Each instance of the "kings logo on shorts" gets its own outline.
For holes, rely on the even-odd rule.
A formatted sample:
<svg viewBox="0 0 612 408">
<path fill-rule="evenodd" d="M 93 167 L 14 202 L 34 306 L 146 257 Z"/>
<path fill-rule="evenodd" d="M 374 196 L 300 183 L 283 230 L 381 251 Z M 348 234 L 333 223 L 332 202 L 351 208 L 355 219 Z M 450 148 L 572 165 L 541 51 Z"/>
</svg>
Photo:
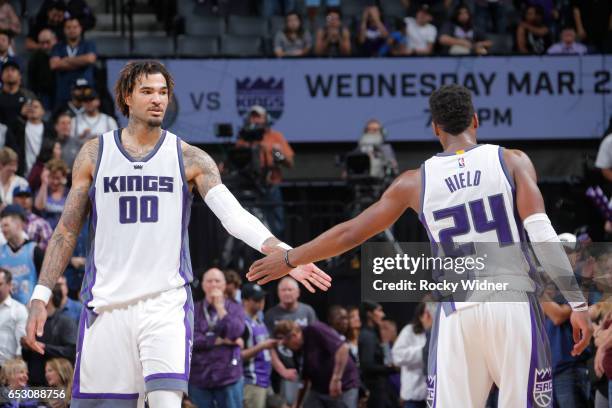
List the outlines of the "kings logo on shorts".
<svg viewBox="0 0 612 408">
<path fill-rule="evenodd" d="M 535 380 L 533 390 L 533 396 L 534 400 L 538 407 L 547 407 L 551 406 L 552 402 L 552 390 L 553 390 L 551 369 L 549 368 L 538 370 L 536 367 L 535 372 Z"/>
<path fill-rule="evenodd" d="M 428 375 L 426 382 L 427 382 L 427 408 L 433 408 L 434 406 L 435 399 L 436 381 L 436 375 Z"/>
<path fill-rule="evenodd" d="M 269 122 L 277 121 L 282 115 L 284 107 L 284 80 L 271 77 L 267 79 L 246 77 L 248 78 L 236 79 L 236 105 L 238 113 L 243 119 L 253 105 L 259 105 L 265 108 L 269 116 Z"/>
</svg>

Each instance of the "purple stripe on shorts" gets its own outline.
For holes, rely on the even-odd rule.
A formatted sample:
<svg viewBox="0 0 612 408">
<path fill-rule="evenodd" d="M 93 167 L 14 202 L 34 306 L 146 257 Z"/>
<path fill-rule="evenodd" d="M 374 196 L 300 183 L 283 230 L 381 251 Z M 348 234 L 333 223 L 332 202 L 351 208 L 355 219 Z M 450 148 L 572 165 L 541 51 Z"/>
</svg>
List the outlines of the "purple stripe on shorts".
<svg viewBox="0 0 612 408">
<path fill-rule="evenodd" d="M 106 399 L 129 400 L 139 399 L 139 393 L 130 394 L 110 393 L 73 393 L 73 397 L 77 399 Z"/>
<path fill-rule="evenodd" d="M 534 381 L 535 369 L 537 366 L 537 353 L 538 345 L 536 335 L 536 325 L 534 313 L 533 306 L 530 301 L 529 306 L 530 312 L 531 334 L 531 357 L 528 381 L 527 394 L 527 408 L 533 408 L 533 401 L 532 394 L 534 385 Z"/>
</svg>

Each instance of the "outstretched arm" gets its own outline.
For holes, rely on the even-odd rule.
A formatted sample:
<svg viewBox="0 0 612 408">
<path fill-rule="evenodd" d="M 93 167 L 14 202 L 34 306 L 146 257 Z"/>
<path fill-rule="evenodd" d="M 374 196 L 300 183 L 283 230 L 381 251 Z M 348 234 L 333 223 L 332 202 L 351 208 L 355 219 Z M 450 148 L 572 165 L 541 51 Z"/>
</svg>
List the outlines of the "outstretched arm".
<svg viewBox="0 0 612 408">
<path fill-rule="evenodd" d="M 265 254 L 269 254 L 290 247 L 279 240 L 265 227 L 261 221 L 243 208 L 233 195 L 222 183 L 217 165 L 211 157 L 200 149 L 183 143 L 183 157 L 186 176 L 188 181 L 195 186 L 206 203 L 219 219 L 226 230 L 233 236 L 243 241 L 253 248 Z M 331 278 L 314 265 L 299 264 L 302 265 L 293 272 L 292 276 L 306 287 L 309 291 L 314 292 L 313 285 L 322 290 L 327 290 L 331 285 Z"/>
<path fill-rule="evenodd" d="M 90 188 L 98 154 L 98 139 L 93 139 L 84 145 L 77 156 L 73 167 L 72 186 L 67 198 L 63 212 L 58 224 L 48 244 L 45 255 L 38 283 L 33 294 L 30 306 L 30 311 L 26 331 L 26 341 L 32 349 L 42 354 L 45 352 L 37 345 L 35 336 L 42 336 L 47 315 L 46 306 L 52 290 L 58 279 L 63 273 L 72 256 L 81 229 L 89 209 L 89 200 L 88 193 Z"/>
<path fill-rule="evenodd" d="M 383 231 L 395 222 L 409 206 L 415 210 L 419 209 L 420 175 L 420 170 L 409 170 L 396 179 L 379 200 L 356 217 L 348 221 L 335 226 L 311 241 L 291 250 L 286 254 L 276 253 L 255 262 L 251 267 L 247 277 L 250 281 L 257 281 L 261 284 L 280 278 L 288 273 L 291 268 L 286 264 L 285 255 L 291 264 L 296 265 L 313 262 L 339 255 L 361 244 L 368 239 Z"/>
</svg>

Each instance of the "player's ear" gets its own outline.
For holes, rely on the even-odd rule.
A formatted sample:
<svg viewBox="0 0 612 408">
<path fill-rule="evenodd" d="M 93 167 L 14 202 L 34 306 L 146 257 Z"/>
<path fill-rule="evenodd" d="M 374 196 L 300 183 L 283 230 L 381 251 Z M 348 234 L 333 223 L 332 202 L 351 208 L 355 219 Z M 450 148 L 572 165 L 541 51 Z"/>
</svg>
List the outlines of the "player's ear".
<svg viewBox="0 0 612 408">
<path fill-rule="evenodd" d="M 474 129 L 477 129 L 479 126 L 479 122 L 478 117 L 476 111 L 473 115 L 472 121 L 472 125 Z"/>
<path fill-rule="evenodd" d="M 434 134 L 436 137 L 440 137 L 440 130 L 438 126 L 435 122 L 432 121 L 431 124 L 432 129 Z"/>
</svg>

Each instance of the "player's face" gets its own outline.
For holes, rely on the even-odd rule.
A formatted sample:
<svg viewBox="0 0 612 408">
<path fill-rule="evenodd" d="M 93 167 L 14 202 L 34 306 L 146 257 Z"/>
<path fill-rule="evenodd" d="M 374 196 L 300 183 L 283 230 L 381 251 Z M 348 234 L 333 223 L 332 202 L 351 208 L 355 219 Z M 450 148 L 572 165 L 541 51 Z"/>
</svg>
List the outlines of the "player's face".
<svg viewBox="0 0 612 408">
<path fill-rule="evenodd" d="M 52 368 L 50 364 L 47 364 L 45 368 L 45 377 L 48 385 L 51 386 L 60 386 L 61 384 L 61 379 L 57 371 L 53 368 Z"/>
<path fill-rule="evenodd" d="M 146 123 L 151 127 L 157 127 L 161 126 L 169 100 L 169 95 L 165 77 L 160 73 L 143 75 L 137 82 L 131 95 L 126 98 L 126 102 L 130 109 L 130 116 Z"/>
<path fill-rule="evenodd" d="M 4 302 L 10 294 L 12 285 L 7 283 L 6 282 L 6 278 L 4 273 L 0 271 L 0 303 Z"/>
</svg>

